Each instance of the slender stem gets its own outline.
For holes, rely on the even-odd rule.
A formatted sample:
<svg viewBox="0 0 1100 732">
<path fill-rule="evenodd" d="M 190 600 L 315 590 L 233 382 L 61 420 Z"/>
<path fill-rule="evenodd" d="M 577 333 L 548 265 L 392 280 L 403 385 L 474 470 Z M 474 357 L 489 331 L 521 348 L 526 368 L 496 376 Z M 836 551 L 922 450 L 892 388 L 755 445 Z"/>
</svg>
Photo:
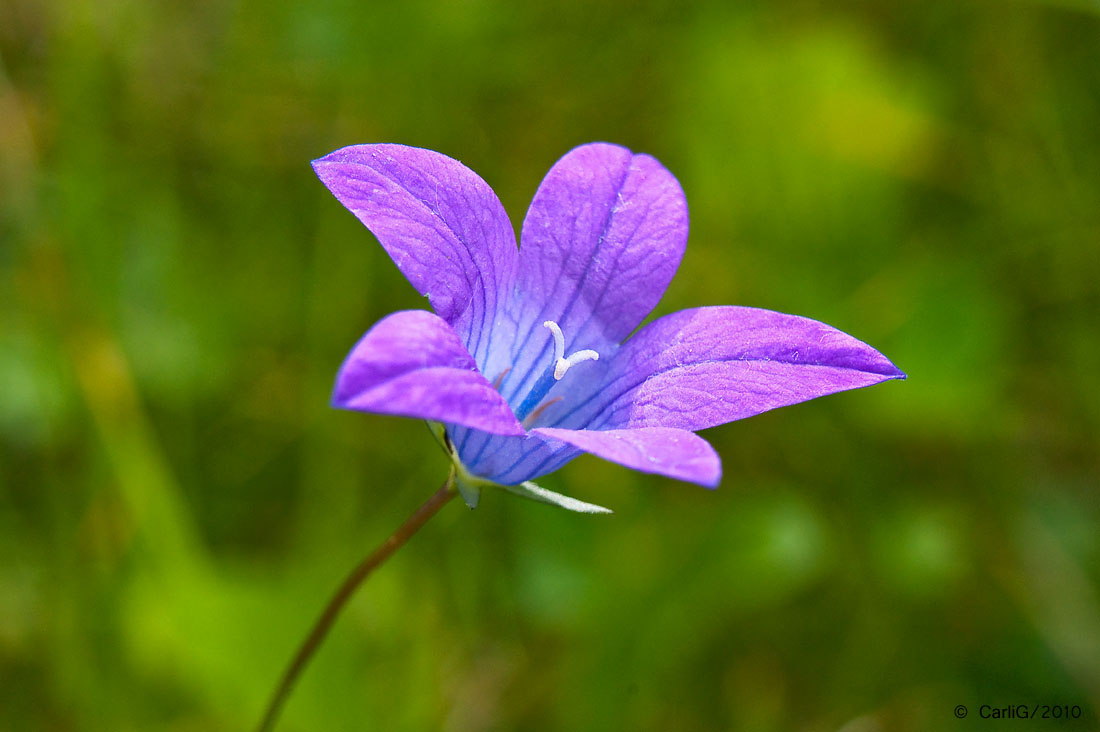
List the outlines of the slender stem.
<svg viewBox="0 0 1100 732">
<path fill-rule="evenodd" d="M 350 573 L 330 600 L 283 675 L 256 732 L 270 732 L 274 727 L 281 709 L 299 676 L 326 636 L 330 628 L 344 606 L 360 585 L 376 568 L 382 564 L 450 500 L 456 496 L 453 470 L 446 482 L 388 538 L 370 554 Z"/>
</svg>

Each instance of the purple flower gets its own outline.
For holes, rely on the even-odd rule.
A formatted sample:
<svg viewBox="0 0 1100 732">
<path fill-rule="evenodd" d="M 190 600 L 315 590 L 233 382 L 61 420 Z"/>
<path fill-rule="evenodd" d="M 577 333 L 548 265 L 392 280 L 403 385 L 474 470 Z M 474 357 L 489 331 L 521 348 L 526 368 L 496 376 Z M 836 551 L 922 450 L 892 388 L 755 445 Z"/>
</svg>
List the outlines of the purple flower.
<svg viewBox="0 0 1100 732">
<path fill-rule="evenodd" d="M 475 505 L 480 485 L 492 484 L 559 505 L 572 501 L 530 484 L 585 451 L 638 470 L 712 486 L 718 485 L 722 468 L 716 452 L 696 431 L 827 394 L 905 377 L 887 358 L 857 339 L 811 319 L 746 307 L 720 306 L 684 310 L 655 320 L 627 339 L 663 295 L 683 256 L 689 227 L 686 201 L 677 180 L 654 158 L 610 144 L 594 143 L 575 148 L 556 163 L 540 185 L 523 223 L 518 251 L 512 225 L 491 187 L 461 163 L 433 151 L 390 144 L 350 146 L 313 162 L 315 171 L 336 198 L 370 229 L 404 275 L 436 311 L 399 311 L 381 320 L 354 347 L 337 376 L 333 404 L 348 409 L 422 418 L 432 423 L 456 463 L 464 498 Z M 598 508 L 574 501 L 579 511 Z"/>
</svg>

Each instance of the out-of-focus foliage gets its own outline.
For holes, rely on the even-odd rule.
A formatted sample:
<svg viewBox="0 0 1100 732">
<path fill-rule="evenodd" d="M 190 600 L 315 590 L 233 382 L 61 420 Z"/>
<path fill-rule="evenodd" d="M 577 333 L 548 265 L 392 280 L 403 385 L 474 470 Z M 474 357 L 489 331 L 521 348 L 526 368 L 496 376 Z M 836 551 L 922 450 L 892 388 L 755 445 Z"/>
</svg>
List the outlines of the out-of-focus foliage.
<svg viewBox="0 0 1100 732">
<path fill-rule="evenodd" d="M 253 725 L 283 665 L 341 576 L 444 480 L 447 464 L 421 423 L 330 410 L 329 384 L 345 352 L 374 321 L 396 309 L 425 307 L 367 232 L 315 181 L 307 161 L 348 143 L 388 141 L 428 147 L 462 159 L 496 188 L 517 224 L 543 172 L 574 144 L 608 139 L 658 156 L 683 182 L 694 224 L 685 263 L 657 312 L 714 303 L 755 305 L 819 318 L 874 344 L 910 373 L 910 379 L 778 411 L 707 432 L 724 459 L 725 483 L 714 493 L 581 458 L 544 484 L 618 510 L 612 518 L 578 516 L 492 493 L 474 513 L 452 504 L 356 597 L 289 703 L 281 729 L 612 730 L 938 730 L 958 728 L 955 705 L 1080 704 L 1084 719 L 1055 729 L 1096 728 L 1100 689 L 1100 6 L 1093 2 L 584 3 L 108 0 L 2 0 L 0 22 L 0 722 L 2 730 L 242 730 Z"/>
</svg>

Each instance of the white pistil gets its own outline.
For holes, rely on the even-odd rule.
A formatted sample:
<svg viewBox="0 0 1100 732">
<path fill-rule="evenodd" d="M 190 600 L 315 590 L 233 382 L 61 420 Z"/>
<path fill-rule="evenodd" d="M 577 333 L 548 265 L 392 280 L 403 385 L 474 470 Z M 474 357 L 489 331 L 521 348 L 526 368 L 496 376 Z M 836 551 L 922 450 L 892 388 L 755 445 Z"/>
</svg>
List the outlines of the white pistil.
<svg viewBox="0 0 1100 732">
<path fill-rule="evenodd" d="M 564 335 L 556 322 L 548 320 L 542 324 L 551 331 L 555 344 L 555 351 L 554 380 L 561 380 L 569 369 L 578 363 L 590 360 L 595 361 L 599 359 L 599 354 L 595 350 L 585 349 L 577 351 L 567 357 L 564 354 Z"/>
<path fill-rule="evenodd" d="M 591 360 L 595 361 L 599 359 L 599 354 L 595 351 L 591 349 L 583 349 L 572 354 L 567 358 L 558 360 L 555 365 L 554 375 L 556 380 L 560 380 L 564 376 L 568 369 L 580 362 Z"/>
</svg>

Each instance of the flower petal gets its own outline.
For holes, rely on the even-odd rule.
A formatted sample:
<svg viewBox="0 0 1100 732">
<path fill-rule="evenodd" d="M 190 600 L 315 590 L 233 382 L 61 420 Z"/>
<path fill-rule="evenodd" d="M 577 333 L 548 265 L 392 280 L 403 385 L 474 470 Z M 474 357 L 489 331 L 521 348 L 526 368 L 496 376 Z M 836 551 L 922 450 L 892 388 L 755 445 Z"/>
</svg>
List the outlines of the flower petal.
<svg viewBox="0 0 1100 732">
<path fill-rule="evenodd" d="M 906 375 L 872 347 L 828 325 L 806 318 L 748 307 L 707 307 L 677 312 L 650 323 L 622 346 L 616 355 L 600 397 L 586 407 L 593 412 L 593 426 L 627 427 L 660 426 L 697 430 L 747 417 L 775 408 L 892 379 L 904 379 Z"/>
<path fill-rule="evenodd" d="M 552 339 L 542 322 L 555 320 L 564 333 L 567 354 L 586 347 L 601 351 L 625 338 L 658 303 L 680 263 L 686 243 L 688 224 L 687 204 L 678 181 L 655 159 L 615 145 L 595 143 L 573 149 L 554 165 L 540 185 L 522 226 L 516 301 L 517 339 L 512 353 L 513 373 L 504 385 L 504 393 L 511 396 L 527 389 L 551 360 Z"/>
<path fill-rule="evenodd" d="M 436 312 L 452 326 L 480 364 L 488 351 L 491 333 L 485 323 L 495 319 L 498 302 L 513 288 L 517 257 L 514 230 L 497 196 L 481 178 L 457 161 L 433 151 L 393 144 L 347 146 L 313 162 L 314 170 L 333 195 L 371 231 L 417 291 L 428 298 Z"/>
<path fill-rule="evenodd" d="M 593 430 L 572 430 L 556 428 L 539 428 L 532 430 L 532 434 L 571 445 L 582 450 L 639 471 L 658 474 L 711 487 L 717 486 L 721 476 L 721 465 L 719 457 L 707 441 L 689 431 L 662 427 L 645 427 L 633 429 Z"/>
<path fill-rule="evenodd" d="M 334 406 L 361 411 L 414 417 L 458 424 L 501 435 L 524 435 L 524 429 L 501 396 L 477 369 L 473 359 L 451 327 L 439 317 L 426 311 L 401 311 L 386 317 L 372 328 L 354 347 L 341 368 L 336 381 L 333 398 Z"/>
</svg>

